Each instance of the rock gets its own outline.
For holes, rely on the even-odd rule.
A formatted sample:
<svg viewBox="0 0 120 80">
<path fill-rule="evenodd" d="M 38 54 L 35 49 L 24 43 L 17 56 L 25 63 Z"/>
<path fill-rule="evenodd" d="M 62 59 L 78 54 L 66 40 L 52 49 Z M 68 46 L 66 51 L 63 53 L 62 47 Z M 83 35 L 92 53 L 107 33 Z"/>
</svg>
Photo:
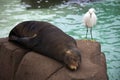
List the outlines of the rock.
<svg viewBox="0 0 120 80">
<path fill-rule="evenodd" d="M 87 3 L 92 2 L 103 1 L 101 0 L 21 0 L 21 4 L 23 5 L 28 9 L 32 9 L 45 8 L 49 8 L 56 5 L 63 4 L 71 4 L 76 3 L 74 4 Z"/>
<path fill-rule="evenodd" d="M 67 0 L 21 0 L 21 3 L 26 6 L 27 9 L 31 9 L 42 8 L 49 8 L 49 7 L 57 5 L 63 3 L 67 2 Z"/>
<path fill-rule="evenodd" d="M 14 74 L 15 73 L 20 62 L 22 58 L 27 51 L 28 50 L 25 50 L 21 48 L 19 48 L 19 47 L 12 44 L 13 43 L 8 42 L 7 38 L 4 38 L 0 39 L 0 80 L 13 80 Z"/>
<path fill-rule="evenodd" d="M 56 61 L 52 59 L 38 54 L 34 52 L 30 52 L 26 54 L 21 62 L 21 64 L 19 66 L 18 71 L 17 71 L 15 76 L 15 80 L 47 80 L 47 77 L 48 79 L 51 75 L 52 74 L 56 71 L 62 67 L 63 67 L 61 64 Z"/>
<path fill-rule="evenodd" d="M 68 4 L 76 4 L 87 3 L 94 2 L 103 1 L 101 0 L 68 0 L 67 3 Z"/>
<path fill-rule="evenodd" d="M 7 38 L 4 38 L 0 39 L 0 76 L 0 80 L 37 80 L 108 80 L 106 65 L 106 61 L 104 53 L 101 52 L 101 48 L 100 43 L 96 42 L 97 41 L 83 40 L 77 40 L 77 44 L 81 52 L 82 60 L 80 69 L 79 69 L 76 71 L 71 71 L 67 69 L 67 68 L 57 61 L 48 57 L 41 55 L 38 53 L 24 49 L 21 48 L 12 43 L 8 42 Z"/>
</svg>

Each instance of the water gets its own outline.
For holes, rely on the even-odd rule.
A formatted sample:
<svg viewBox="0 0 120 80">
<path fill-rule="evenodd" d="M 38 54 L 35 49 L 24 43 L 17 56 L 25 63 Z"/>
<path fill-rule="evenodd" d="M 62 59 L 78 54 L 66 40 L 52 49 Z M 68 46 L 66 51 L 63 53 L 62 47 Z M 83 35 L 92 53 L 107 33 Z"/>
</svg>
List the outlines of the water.
<svg viewBox="0 0 120 80">
<path fill-rule="evenodd" d="M 102 51 L 105 53 L 107 62 L 107 71 L 109 78 L 109 80 L 120 80 L 120 0 L 107 0 L 102 2 L 98 2 L 82 5 L 82 7 L 76 4 L 66 5 L 61 5 L 55 6 L 51 8 L 47 9 L 34 9 L 26 10 L 25 7 L 20 5 L 19 0 L 0 0 L 0 37 L 7 37 L 9 33 L 10 30 L 18 23 L 22 21 L 29 20 L 40 20 L 47 21 L 57 26 L 65 32 L 76 39 L 81 39 L 85 38 L 85 33 L 86 29 L 84 26 L 82 22 L 82 18 L 84 14 L 89 8 L 94 7 L 96 10 L 96 14 L 98 17 L 98 21 L 96 27 L 93 28 L 93 35 L 94 39 L 101 43 Z M 90 35 L 89 36 L 90 38 Z"/>
</svg>

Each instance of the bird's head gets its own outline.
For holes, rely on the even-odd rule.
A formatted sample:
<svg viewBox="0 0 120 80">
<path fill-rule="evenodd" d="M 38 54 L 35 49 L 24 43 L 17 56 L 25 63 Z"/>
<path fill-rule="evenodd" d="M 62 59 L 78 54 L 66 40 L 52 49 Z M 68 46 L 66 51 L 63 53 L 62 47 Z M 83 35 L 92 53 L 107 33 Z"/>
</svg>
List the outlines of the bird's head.
<svg viewBox="0 0 120 80">
<path fill-rule="evenodd" d="M 90 8 L 89 11 L 89 13 L 95 13 L 95 9 L 94 8 Z"/>
<path fill-rule="evenodd" d="M 95 9 L 94 8 L 90 8 L 88 12 L 90 13 L 91 16 L 93 12 L 94 13 L 95 13 Z"/>
</svg>

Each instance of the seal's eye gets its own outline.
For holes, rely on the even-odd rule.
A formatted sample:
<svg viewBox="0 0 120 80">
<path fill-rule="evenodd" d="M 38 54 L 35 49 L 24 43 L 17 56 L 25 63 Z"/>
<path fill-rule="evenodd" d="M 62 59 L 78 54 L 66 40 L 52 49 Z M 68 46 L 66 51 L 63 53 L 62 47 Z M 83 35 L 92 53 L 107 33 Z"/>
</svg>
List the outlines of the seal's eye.
<svg viewBox="0 0 120 80">
<path fill-rule="evenodd" d="M 77 59 L 73 58 L 70 59 L 75 62 L 77 61 Z"/>
</svg>

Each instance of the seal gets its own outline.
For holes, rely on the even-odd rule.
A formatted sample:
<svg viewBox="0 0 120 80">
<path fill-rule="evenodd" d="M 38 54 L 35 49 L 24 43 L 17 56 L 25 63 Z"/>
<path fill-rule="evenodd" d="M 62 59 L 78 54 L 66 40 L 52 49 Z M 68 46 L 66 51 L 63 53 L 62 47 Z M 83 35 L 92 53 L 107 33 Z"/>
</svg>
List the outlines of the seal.
<svg viewBox="0 0 120 80">
<path fill-rule="evenodd" d="M 25 21 L 21 23 L 20 23 L 17 25 L 10 31 L 9 36 L 9 41 L 16 43 L 20 45 L 25 48 L 27 48 L 34 51 L 46 56 L 50 57 L 58 61 L 63 63 L 71 70 L 77 70 L 79 68 L 81 60 L 81 57 L 80 52 L 77 46 L 76 41 L 77 40 L 75 40 L 70 36 L 65 33 L 60 29 L 54 25 L 51 24 L 47 22 L 41 21 Z"/>
</svg>

